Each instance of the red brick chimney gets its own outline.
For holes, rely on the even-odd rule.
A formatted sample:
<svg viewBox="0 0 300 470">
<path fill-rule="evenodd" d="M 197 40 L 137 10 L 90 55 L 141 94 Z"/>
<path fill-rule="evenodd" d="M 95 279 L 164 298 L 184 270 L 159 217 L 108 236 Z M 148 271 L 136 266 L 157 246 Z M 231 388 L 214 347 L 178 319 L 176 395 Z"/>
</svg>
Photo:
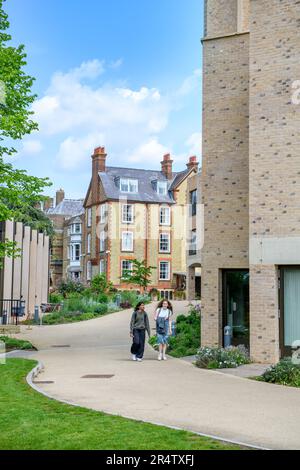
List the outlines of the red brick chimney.
<svg viewBox="0 0 300 470">
<path fill-rule="evenodd" d="M 105 151 L 105 147 L 99 147 L 95 148 L 94 153 L 92 156 L 92 198 L 93 204 L 97 204 L 99 197 L 99 181 L 98 174 L 106 171 L 106 159 L 107 155 Z"/>
<path fill-rule="evenodd" d="M 53 208 L 54 201 L 53 198 L 48 197 L 46 201 L 44 201 L 44 204 L 43 209 L 45 212 L 50 209 Z"/>
<path fill-rule="evenodd" d="M 165 156 L 164 154 L 163 160 L 161 163 L 161 170 L 167 178 L 168 180 L 172 179 L 173 174 L 172 167 L 173 161 L 170 154 L 166 154 Z"/>
<path fill-rule="evenodd" d="M 63 189 L 61 189 L 56 192 L 56 206 L 58 206 L 65 198 L 65 193 Z"/>
<path fill-rule="evenodd" d="M 198 173 L 199 161 L 198 163 L 197 158 L 196 156 L 191 156 L 193 157 L 190 157 L 188 165 L 187 163 L 187 168 L 190 170 L 194 168 Z"/>
</svg>

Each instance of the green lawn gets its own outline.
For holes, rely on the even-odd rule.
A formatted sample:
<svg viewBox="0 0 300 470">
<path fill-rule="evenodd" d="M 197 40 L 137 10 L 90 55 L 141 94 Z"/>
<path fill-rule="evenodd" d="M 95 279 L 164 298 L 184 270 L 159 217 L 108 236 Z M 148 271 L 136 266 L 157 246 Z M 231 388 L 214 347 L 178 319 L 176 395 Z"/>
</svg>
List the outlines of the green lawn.
<svg viewBox="0 0 300 470">
<path fill-rule="evenodd" d="M 220 442 L 205 438 L 183 431 L 177 431 L 166 428 L 134 421 L 85 409 L 62 404 L 54 400 L 50 400 L 34 391 L 27 385 L 25 378 L 28 372 L 36 365 L 35 361 L 19 359 L 8 359 L 6 365 L 0 365 L 0 427 L 1 431 L 0 450 L 7 450 L 130 450 L 238 450 L 239 446 L 230 446 Z"/>
<path fill-rule="evenodd" d="M 6 350 L 7 352 L 15 350 L 35 350 L 34 346 L 28 341 L 21 340 L 14 338 L 6 336 L 0 336 L 0 341 L 4 342 L 6 346 Z"/>
</svg>

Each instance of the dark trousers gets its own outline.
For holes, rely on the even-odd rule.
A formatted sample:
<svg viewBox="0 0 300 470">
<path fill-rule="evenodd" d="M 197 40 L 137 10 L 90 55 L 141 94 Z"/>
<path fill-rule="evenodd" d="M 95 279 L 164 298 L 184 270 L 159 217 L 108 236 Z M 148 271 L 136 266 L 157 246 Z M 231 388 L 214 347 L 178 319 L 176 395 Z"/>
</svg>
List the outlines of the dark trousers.
<svg viewBox="0 0 300 470">
<path fill-rule="evenodd" d="M 144 329 L 135 329 L 133 333 L 134 335 L 134 343 L 138 344 L 139 346 L 138 352 L 136 353 L 136 357 L 140 359 L 142 359 L 144 354 L 145 344 L 145 333 L 146 333 Z"/>
</svg>

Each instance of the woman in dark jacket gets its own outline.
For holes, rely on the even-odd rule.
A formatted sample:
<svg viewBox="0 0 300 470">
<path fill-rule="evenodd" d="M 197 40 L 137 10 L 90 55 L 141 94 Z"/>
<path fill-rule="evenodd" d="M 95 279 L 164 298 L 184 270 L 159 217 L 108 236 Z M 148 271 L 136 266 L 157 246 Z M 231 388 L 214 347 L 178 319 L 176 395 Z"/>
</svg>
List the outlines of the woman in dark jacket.
<svg viewBox="0 0 300 470">
<path fill-rule="evenodd" d="M 136 354 L 133 354 L 132 359 L 135 361 L 141 362 L 143 358 L 145 346 L 146 330 L 150 338 L 151 331 L 150 333 L 150 327 L 148 315 L 145 311 L 145 304 L 140 301 L 136 307 L 131 319 L 130 326 L 130 335 L 133 339 L 133 343 L 137 345 L 137 350 Z"/>
</svg>

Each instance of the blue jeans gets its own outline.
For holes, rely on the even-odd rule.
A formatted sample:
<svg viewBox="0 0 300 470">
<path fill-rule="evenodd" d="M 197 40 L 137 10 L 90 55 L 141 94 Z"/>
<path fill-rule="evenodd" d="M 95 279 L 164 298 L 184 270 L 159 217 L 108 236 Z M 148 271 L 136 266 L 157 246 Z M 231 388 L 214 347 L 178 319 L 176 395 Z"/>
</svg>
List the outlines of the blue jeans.
<svg viewBox="0 0 300 470">
<path fill-rule="evenodd" d="M 145 343 L 145 339 L 146 333 L 145 329 L 134 329 L 133 333 L 134 337 L 134 343 L 138 344 L 139 346 L 138 353 L 137 351 L 136 356 L 138 359 L 142 359 L 144 355 Z"/>
</svg>

